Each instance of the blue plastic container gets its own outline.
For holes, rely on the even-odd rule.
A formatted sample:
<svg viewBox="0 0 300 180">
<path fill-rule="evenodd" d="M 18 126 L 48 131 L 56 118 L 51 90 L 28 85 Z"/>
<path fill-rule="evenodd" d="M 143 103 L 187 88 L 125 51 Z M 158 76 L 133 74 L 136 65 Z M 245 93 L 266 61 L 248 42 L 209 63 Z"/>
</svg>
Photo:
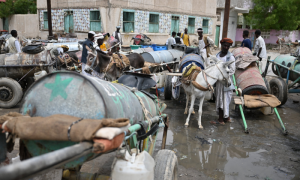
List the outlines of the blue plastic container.
<svg viewBox="0 0 300 180">
<path fill-rule="evenodd" d="M 168 50 L 167 47 L 168 46 L 155 46 L 153 47 L 154 51 L 157 51 Z"/>
<path fill-rule="evenodd" d="M 153 46 L 151 45 L 142 45 L 141 48 L 150 48 L 148 47 L 153 48 Z"/>
</svg>

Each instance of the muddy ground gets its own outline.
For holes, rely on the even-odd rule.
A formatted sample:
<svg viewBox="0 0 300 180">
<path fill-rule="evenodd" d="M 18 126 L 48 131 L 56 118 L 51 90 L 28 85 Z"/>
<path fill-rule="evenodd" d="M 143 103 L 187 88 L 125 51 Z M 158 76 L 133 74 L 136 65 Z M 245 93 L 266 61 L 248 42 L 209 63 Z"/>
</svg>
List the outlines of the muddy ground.
<svg viewBox="0 0 300 180">
<path fill-rule="evenodd" d="M 163 101 L 169 106 L 165 112 L 170 116 L 170 127 L 168 131 L 167 145 L 166 148 L 175 151 L 178 158 L 179 172 L 179 180 L 194 180 L 198 179 L 209 180 L 253 180 L 257 179 L 262 180 L 296 180 L 300 179 L 300 104 L 295 102 L 300 102 L 300 94 L 290 94 L 287 103 L 278 109 L 280 115 L 289 134 L 284 136 L 275 114 L 271 115 L 263 115 L 259 110 L 245 111 L 249 134 L 244 133 L 243 122 L 238 111 L 235 111 L 233 105 L 231 105 L 231 116 L 234 122 L 221 126 L 210 125 L 209 121 L 218 119 L 215 109 L 215 104 L 210 102 L 204 102 L 202 120 L 203 130 L 198 130 L 197 120 L 198 116 L 197 112 L 198 108 L 197 101 L 195 107 L 196 114 L 191 116 L 190 127 L 184 127 L 185 120 L 187 116 L 183 114 L 185 106 L 184 94 L 182 94 L 181 99 L 177 101 L 173 100 Z M 109 176 L 111 171 L 110 169 L 115 153 L 110 153 L 84 164 L 81 170 L 82 172 L 97 173 Z M 11 111 L 18 111 L 19 107 L 11 109 L 0 109 L 0 116 Z M 16 157 L 18 153 L 18 143 L 13 152 L 9 154 L 9 158 Z M 156 153 L 160 148 L 162 133 L 160 132 L 157 143 Z M 270 70 L 268 74 L 268 79 L 272 78 L 273 74 Z M 274 57 L 278 54 L 270 54 Z M 165 97 L 159 97 L 163 100 Z"/>
</svg>

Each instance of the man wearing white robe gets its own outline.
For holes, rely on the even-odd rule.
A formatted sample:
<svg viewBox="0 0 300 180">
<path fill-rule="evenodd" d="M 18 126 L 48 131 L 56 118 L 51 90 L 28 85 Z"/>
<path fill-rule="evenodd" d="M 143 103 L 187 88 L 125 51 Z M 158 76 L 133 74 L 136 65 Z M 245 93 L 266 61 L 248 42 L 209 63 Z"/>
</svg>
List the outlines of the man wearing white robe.
<svg viewBox="0 0 300 180">
<path fill-rule="evenodd" d="M 225 86 L 224 82 L 221 82 L 217 81 L 215 90 L 214 90 L 216 97 L 216 102 L 215 100 L 216 106 L 216 111 L 219 116 L 219 117 L 218 121 L 211 121 L 212 124 L 219 124 L 223 125 L 227 122 L 231 122 L 230 117 L 230 105 L 233 91 L 234 87 L 232 78 L 229 79 L 231 80 L 231 86 L 229 87 Z M 221 52 L 219 52 L 216 56 L 218 59 L 224 62 L 235 60 L 234 56 L 229 52 L 229 49 L 232 44 L 232 40 L 228 38 L 225 38 L 221 40 Z M 235 73 L 235 63 L 232 63 L 229 67 L 230 71 L 229 74 L 230 78 Z"/>
</svg>

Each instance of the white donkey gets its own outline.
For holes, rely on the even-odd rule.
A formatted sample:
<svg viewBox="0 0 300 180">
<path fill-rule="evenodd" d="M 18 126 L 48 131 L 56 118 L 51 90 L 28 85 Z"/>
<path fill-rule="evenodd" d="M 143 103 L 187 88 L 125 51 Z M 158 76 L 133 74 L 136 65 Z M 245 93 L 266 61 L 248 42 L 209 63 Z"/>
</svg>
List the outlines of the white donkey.
<svg viewBox="0 0 300 180">
<path fill-rule="evenodd" d="M 235 61 L 224 62 L 220 61 L 214 57 L 209 57 L 211 58 L 207 58 L 207 60 L 211 65 L 207 67 L 198 74 L 195 80 L 199 85 L 206 88 L 210 86 L 212 87 L 217 81 L 224 81 L 228 86 L 232 83 L 231 82 L 229 78 L 229 65 L 233 63 Z M 186 94 L 186 107 L 185 112 L 187 112 L 188 106 L 189 101 L 191 100 L 191 105 L 189 109 L 188 116 L 186 120 L 185 126 L 189 125 L 190 116 L 191 114 L 194 110 L 194 103 L 196 98 L 200 99 L 199 105 L 199 109 L 198 114 L 199 114 L 198 125 L 200 129 L 203 129 L 203 126 L 201 125 L 202 107 L 205 96 L 209 96 L 210 91 L 203 91 L 195 87 L 192 83 L 189 85 L 182 83 L 184 89 Z M 205 80 L 203 72 L 206 74 L 207 80 L 208 81 Z M 215 63 L 212 62 L 214 61 Z"/>
</svg>

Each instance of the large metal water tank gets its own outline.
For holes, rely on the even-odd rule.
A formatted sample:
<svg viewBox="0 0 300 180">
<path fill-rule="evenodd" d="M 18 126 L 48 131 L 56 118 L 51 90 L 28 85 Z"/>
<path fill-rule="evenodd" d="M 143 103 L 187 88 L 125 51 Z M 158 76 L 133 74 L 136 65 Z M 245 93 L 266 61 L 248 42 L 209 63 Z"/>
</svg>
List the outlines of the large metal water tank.
<svg viewBox="0 0 300 180">
<path fill-rule="evenodd" d="M 287 66 L 289 68 L 294 65 L 294 61 L 296 60 L 296 57 L 288 55 L 280 55 L 274 59 L 274 63 L 275 62 L 282 65 Z M 288 69 L 278 66 L 280 74 L 281 74 L 282 78 L 287 78 Z M 295 81 L 296 79 L 300 77 L 300 75 L 296 73 L 292 72 L 291 71 L 289 78 L 290 80 Z M 295 67 L 294 68 L 295 71 L 300 72 L 300 63 L 296 63 Z M 279 75 L 278 71 L 277 70 L 275 65 L 273 63 L 272 67 L 272 71 L 273 69 L 274 74 Z"/>
<path fill-rule="evenodd" d="M 141 98 L 146 109 L 154 116 L 159 114 L 158 109 L 162 107 L 145 94 L 139 91 L 135 92 L 135 94 L 128 88 L 119 84 L 104 81 L 94 77 L 83 76 L 77 73 L 69 72 L 54 72 L 43 77 L 36 82 L 29 88 L 24 97 L 20 111 L 21 113 L 25 114 L 29 113 L 29 115 L 46 117 L 55 114 L 65 114 L 75 116 L 79 118 L 99 119 L 108 118 L 128 118 L 131 124 L 134 124 L 145 119 L 141 104 L 137 96 Z M 34 156 L 38 156 L 42 154 L 66 147 L 77 143 L 74 142 L 66 141 L 51 141 L 29 140 L 23 140 L 29 152 Z M 64 168 L 74 168 L 78 165 L 96 156 L 93 154 L 89 154 L 79 159 L 64 165 Z"/>
<path fill-rule="evenodd" d="M 166 50 L 158 51 L 148 52 L 141 54 L 143 57 L 145 61 L 152 63 L 166 63 L 171 62 L 175 60 L 176 61 L 180 61 L 180 60 L 184 53 L 185 52 L 177 50 L 171 49 L 173 50 Z"/>
</svg>

